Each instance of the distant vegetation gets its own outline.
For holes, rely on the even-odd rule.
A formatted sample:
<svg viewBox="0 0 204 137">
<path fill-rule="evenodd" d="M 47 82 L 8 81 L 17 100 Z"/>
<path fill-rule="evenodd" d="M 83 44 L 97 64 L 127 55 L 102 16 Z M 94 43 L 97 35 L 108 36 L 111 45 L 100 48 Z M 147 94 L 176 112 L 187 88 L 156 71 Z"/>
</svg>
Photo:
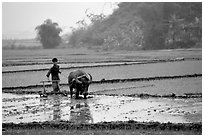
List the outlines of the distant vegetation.
<svg viewBox="0 0 204 137">
<path fill-rule="evenodd" d="M 39 42 L 33 39 L 29 40 L 2 40 L 3 49 L 23 49 L 54 48 L 77 47 L 88 47 L 89 49 L 104 50 L 145 50 L 164 49 L 181 48 L 202 47 L 202 2 L 156 2 L 152 3 L 148 2 L 123 2 L 117 4 L 118 6 L 110 16 L 106 16 L 102 13 L 98 15 L 85 11 L 86 17 L 83 19 L 77 22 L 78 26 L 77 28 L 72 28 L 72 33 L 64 35 L 60 37 L 59 35 L 62 30 L 57 24 L 50 19 L 45 20 L 44 23 L 36 27 L 37 35 L 37 39 Z"/>
<path fill-rule="evenodd" d="M 124 2 L 118 4 L 118 8 L 114 11 L 112 15 L 106 17 L 102 14 L 98 15 L 91 14 L 86 13 L 86 18 L 90 20 L 91 24 L 87 26 L 85 19 L 77 22 L 79 28 L 72 28 L 72 34 L 69 38 L 69 43 L 74 47 L 87 46 L 90 48 L 95 49 L 109 50 L 113 49 L 128 50 L 135 50 L 142 49 L 146 50 L 153 49 L 185 48 L 194 47 L 201 47 L 202 33 L 202 2 L 181 2 L 177 3 L 163 2 L 152 3 L 148 2 L 134 2 L 128 3 Z"/>
<path fill-rule="evenodd" d="M 2 48 L 5 49 L 20 49 L 18 50 L 25 49 L 42 49 L 42 47 L 41 43 L 37 41 L 34 39 L 3 39 L 2 42 Z"/>
<path fill-rule="evenodd" d="M 2 49 L 11 49 L 18 50 L 27 49 L 25 50 L 30 49 L 43 49 L 43 47 L 41 43 L 39 43 L 41 42 L 35 39 L 3 39 L 2 42 Z M 62 41 L 59 46 L 55 47 L 58 48 L 67 48 L 68 46 L 66 42 L 64 41 L 63 40 L 64 38 L 62 37 Z"/>
<path fill-rule="evenodd" d="M 61 37 L 59 35 L 62 30 L 58 25 L 58 24 L 54 22 L 53 23 L 51 19 L 46 19 L 48 20 L 45 20 L 43 24 L 40 25 L 35 28 L 37 31 L 37 39 L 42 43 L 43 47 L 44 48 L 48 49 L 49 48 L 54 48 L 58 46 L 59 46 L 59 45 L 61 41 Z"/>
</svg>

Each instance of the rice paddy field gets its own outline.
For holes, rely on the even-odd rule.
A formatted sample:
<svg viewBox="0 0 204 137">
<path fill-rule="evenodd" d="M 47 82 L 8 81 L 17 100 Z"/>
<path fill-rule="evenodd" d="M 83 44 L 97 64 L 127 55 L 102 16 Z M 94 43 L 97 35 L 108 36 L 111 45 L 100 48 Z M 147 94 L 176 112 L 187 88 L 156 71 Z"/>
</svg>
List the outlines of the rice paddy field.
<svg viewBox="0 0 204 137">
<path fill-rule="evenodd" d="M 144 51 L 106 51 L 101 52 L 85 49 L 66 49 L 4 50 L 2 52 L 2 120 L 3 134 L 180 134 L 202 134 L 202 49 L 188 49 L 166 50 Z M 74 70 L 80 69 L 92 75 L 93 81 L 89 87 L 89 94 L 88 99 L 71 99 L 70 96 L 56 95 L 51 95 L 46 98 L 42 98 L 38 93 L 43 90 L 43 85 L 39 82 L 47 79 L 46 74 L 52 65 L 51 59 L 55 57 L 59 59 L 58 63 L 62 72 L 60 76 L 60 89 L 64 92 L 69 93 L 67 78 L 70 72 Z M 47 83 L 46 88 L 47 92 L 52 92 L 51 83 Z"/>
</svg>

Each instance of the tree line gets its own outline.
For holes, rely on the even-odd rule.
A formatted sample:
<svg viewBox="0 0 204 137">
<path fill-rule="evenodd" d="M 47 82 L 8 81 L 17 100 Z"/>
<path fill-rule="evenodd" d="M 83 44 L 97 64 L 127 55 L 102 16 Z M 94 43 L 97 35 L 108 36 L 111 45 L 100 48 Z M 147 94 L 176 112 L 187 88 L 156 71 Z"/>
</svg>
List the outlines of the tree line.
<svg viewBox="0 0 204 137">
<path fill-rule="evenodd" d="M 110 50 L 115 49 L 124 50 L 144 50 L 161 49 L 178 48 L 201 47 L 202 39 L 202 3 L 200 2 L 131 2 L 124 2 L 118 3 L 118 7 L 110 16 L 106 16 L 102 13 L 98 15 L 88 12 L 88 10 L 85 11 L 86 16 L 85 18 L 77 22 L 78 26 L 77 28 L 72 28 L 72 34 L 67 37 L 67 40 L 72 47 L 80 47 L 85 46 L 94 49 Z M 44 48 L 52 48 L 57 47 L 60 43 L 62 39 L 59 35 L 62 30 L 58 25 L 58 24 L 49 19 L 47 19 L 44 23 L 36 27 L 37 33 L 37 37 L 40 41 Z M 90 23 L 87 23 L 87 19 Z"/>
<path fill-rule="evenodd" d="M 167 2 L 123 2 L 118 4 L 118 8 L 110 16 L 106 17 L 102 14 L 98 15 L 90 14 L 86 14 L 87 18 L 92 22 L 88 26 L 84 19 L 78 22 L 79 28 L 73 28 L 72 33 L 69 39 L 69 43 L 74 47 L 83 46 L 87 46 L 91 48 L 99 48 L 104 50 L 119 49 L 133 50 L 142 49 L 148 50 L 151 49 L 181 48 L 187 48 L 191 47 L 200 46 L 201 48 L 202 32 L 202 2 L 181 2 L 177 3 Z"/>
</svg>

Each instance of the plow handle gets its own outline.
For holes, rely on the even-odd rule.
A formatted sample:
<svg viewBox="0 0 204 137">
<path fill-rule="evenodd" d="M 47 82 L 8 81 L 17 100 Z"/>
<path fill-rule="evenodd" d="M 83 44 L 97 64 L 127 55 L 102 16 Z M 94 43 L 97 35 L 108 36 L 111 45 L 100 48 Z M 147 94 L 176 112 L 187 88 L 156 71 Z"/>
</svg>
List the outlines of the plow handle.
<svg viewBox="0 0 204 137">
<path fill-rule="evenodd" d="M 40 81 L 40 83 L 43 83 L 43 91 L 45 95 L 46 92 L 45 87 L 45 83 L 48 82 L 46 83 L 53 82 L 57 82 L 55 81 L 59 82 L 61 80 L 56 80 L 48 81 L 49 80 L 45 81 Z"/>
</svg>

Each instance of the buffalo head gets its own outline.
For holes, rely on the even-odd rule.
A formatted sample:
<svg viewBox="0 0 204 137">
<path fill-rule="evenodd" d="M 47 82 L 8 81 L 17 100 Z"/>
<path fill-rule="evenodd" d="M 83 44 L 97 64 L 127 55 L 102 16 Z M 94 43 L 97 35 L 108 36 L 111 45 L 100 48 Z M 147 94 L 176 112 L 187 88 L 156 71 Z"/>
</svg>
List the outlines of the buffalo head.
<svg viewBox="0 0 204 137">
<path fill-rule="evenodd" d="M 92 81 L 92 77 L 88 72 L 88 75 L 83 75 L 76 78 L 76 85 L 79 91 L 80 89 L 81 93 L 82 94 L 86 94 L 88 92 L 88 88 L 89 86 Z"/>
</svg>

